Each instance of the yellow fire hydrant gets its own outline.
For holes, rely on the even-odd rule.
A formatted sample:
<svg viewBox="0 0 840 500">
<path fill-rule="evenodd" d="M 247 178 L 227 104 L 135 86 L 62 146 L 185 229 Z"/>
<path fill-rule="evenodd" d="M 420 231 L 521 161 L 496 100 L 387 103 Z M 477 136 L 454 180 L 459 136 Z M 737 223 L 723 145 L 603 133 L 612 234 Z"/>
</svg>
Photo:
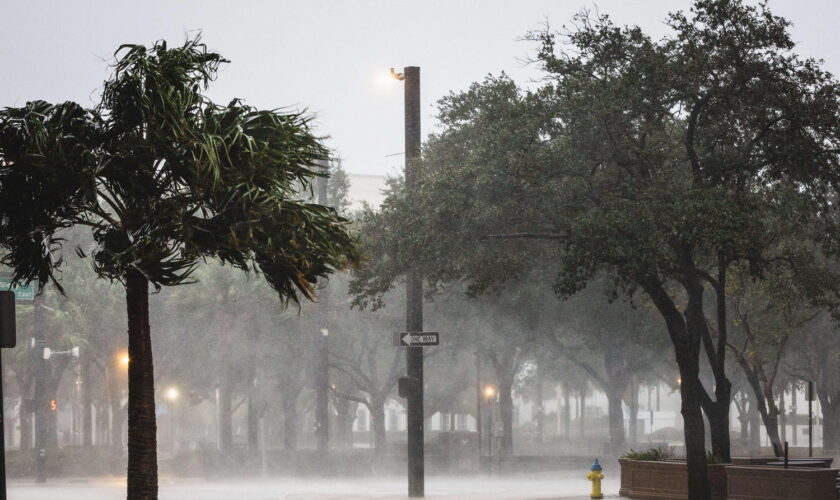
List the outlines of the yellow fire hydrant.
<svg viewBox="0 0 840 500">
<path fill-rule="evenodd" d="M 604 477 L 601 464 L 599 462 L 597 458 L 591 466 L 591 470 L 586 478 L 592 482 L 592 486 L 591 499 L 602 499 L 603 495 L 601 489 L 601 482 Z"/>
</svg>

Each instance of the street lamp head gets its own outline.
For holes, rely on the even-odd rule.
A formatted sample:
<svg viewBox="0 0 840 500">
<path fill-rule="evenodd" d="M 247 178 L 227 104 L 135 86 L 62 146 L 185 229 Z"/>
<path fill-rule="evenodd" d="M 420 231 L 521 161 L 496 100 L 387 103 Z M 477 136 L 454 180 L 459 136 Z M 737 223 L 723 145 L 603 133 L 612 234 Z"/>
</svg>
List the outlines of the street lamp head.
<svg viewBox="0 0 840 500">
<path fill-rule="evenodd" d="M 391 77 L 397 80 L 401 81 L 405 79 L 405 77 L 404 73 L 399 73 L 394 70 L 394 68 L 390 68 L 390 73 Z"/>
<path fill-rule="evenodd" d="M 496 389 L 493 385 L 489 385 L 484 388 L 484 395 L 485 399 L 490 399 L 494 397 L 496 393 Z"/>
<path fill-rule="evenodd" d="M 179 391 L 176 387 L 171 387 L 166 390 L 165 394 L 165 398 L 170 401 L 176 401 L 179 397 L 180 396 Z"/>
</svg>

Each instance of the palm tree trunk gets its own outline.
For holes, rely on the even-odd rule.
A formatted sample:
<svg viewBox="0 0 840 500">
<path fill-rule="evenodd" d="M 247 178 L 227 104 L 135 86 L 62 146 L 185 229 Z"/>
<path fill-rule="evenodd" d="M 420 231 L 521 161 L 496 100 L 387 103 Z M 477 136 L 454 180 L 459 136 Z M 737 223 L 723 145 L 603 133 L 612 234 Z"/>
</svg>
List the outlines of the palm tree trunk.
<svg viewBox="0 0 840 500">
<path fill-rule="evenodd" d="M 127 500 L 156 500 L 158 496 L 158 486 L 156 444 L 156 428 L 154 374 L 149 318 L 148 281 L 141 273 L 135 270 L 129 270 L 125 275 L 126 297 L 128 317 L 128 348 L 130 360 L 128 374 L 129 397 L 128 402 L 128 447 Z"/>
</svg>

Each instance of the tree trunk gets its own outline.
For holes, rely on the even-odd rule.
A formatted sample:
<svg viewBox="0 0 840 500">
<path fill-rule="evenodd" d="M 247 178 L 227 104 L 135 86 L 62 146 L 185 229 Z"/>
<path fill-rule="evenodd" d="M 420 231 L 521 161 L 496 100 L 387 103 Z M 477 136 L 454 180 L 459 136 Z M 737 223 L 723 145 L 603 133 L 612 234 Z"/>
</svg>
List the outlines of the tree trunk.
<svg viewBox="0 0 840 500">
<path fill-rule="evenodd" d="M 750 432 L 750 452 L 757 455 L 760 451 L 761 445 L 761 439 L 760 430 L 761 432 L 760 415 L 758 409 L 758 403 L 756 402 L 756 398 L 754 394 L 750 394 L 749 399 L 749 411 L 748 409 Z"/>
<path fill-rule="evenodd" d="M 149 321 L 148 280 L 137 270 L 131 270 L 126 273 L 125 279 L 128 320 L 129 367 L 128 374 L 129 399 L 128 404 L 129 433 L 128 444 L 127 493 L 128 500 L 156 500 L 158 496 L 158 485 L 156 443 L 157 428 L 156 423 L 153 357 Z"/>
<path fill-rule="evenodd" d="M 608 412 L 610 439 L 610 447 L 615 452 L 623 449 L 626 445 L 624 424 L 623 419 L 623 397 L 624 387 L 618 388 L 612 387 L 607 394 L 608 404 Z"/>
<path fill-rule="evenodd" d="M 571 397 L 569 385 L 567 382 L 563 382 L 564 404 L 564 438 L 568 441 L 570 440 L 571 426 Z"/>
<path fill-rule="evenodd" d="M 119 452 L 123 452 L 123 425 L 124 421 L 121 404 L 119 398 L 115 398 L 111 400 L 110 425 L 110 445 Z M 103 429 L 107 430 L 105 427 L 109 420 L 105 415 L 107 409 L 103 406 Z"/>
<path fill-rule="evenodd" d="M 823 426 L 823 450 L 829 450 L 834 451 L 838 449 L 838 430 L 837 426 L 840 425 L 840 405 L 837 398 L 833 398 L 829 392 L 821 389 L 827 384 L 824 383 L 816 386 L 815 391 L 821 407 L 823 418 L 822 422 Z"/>
<path fill-rule="evenodd" d="M 578 412 L 579 424 L 579 434 L 581 438 L 585 436 L 586 395 L 586 383 L 584 382 L 580 389 L 579 396 Z"/>
<path fill-rule="evenodd" d="M 787 432 L 787 414 L 785 410 L 785 388 L 783 387 L 779 395 L 779 425 L 781 437 L 781 441 L 785 443 L 788 439 Z"/>
<path fill-rule="evenodd" d="M 107 440 L 106 432 L 107 430 L 105 425 L 107 418 L 105 417 L 105 413 L 104 409 L 105 407 L 103 402 L 101 402 L 95 407 L 96 417 L 96 436 L 93 444 L 102 445 L 106 444 Z"/>
<path fill-rule="evenodd" d="M 764 423 L 773 452 L 776 457 L 781 457 L 784 455 L 784 451 L 779 434 L 779 425 L 777 412 L 768 412 L 761 415 Z"/>
<path fill-rule="evenodd" d="M 731 462 L 730 424 L 729 419 L 729 398 L 728 394 L 729 390 L 724 391 L 716 391 L 716 398 L 724 398 L 714 402 L 710 407 L 706 414 L 709 422 L 712 448 L 712 453 L 724 462 Z"/>
<path fill-rule="evenodd" d="M 248 450 L 255 455 L 259 450 L 259 415 L 260 411 L 257 407 L 257 392 L 256 388 L 257 380 L 255 370 L 255 365 L 253 362 L 249 368 L 247 409 L 248 413 L 247 417 L 248 437 Z"/>
<path fill-rule="evenodd" d="M 737 407 L 739 412 L 738 415 L 738 420 L 740 424 L 740 434 L 739 443 L 742 448 L 746 448 L 749 441 L 749 421 L 747 405 L 748 405 L 748 400 L 743 389 L 740 393 L 740 403 Z"/>
<path fill-rule="evenodd" d="M 345 449 L 353 447 L 353 433 L 352 426 L 355 419 L 358 403 L 352 402 L 348 399 L 339 397 L 334 400 L 337 415 L 336 424 L 336 443 L 338 447 Z"/>
<path fill-rule="evenodd" d="M 623 346 L 609 340 L 606 336 L 602 336 L 601 346 L 604 357 L 604 365 L 606 377 L 603 388 L 607 396 L 610 439 L 610 446 L 612 450 L 617 452 L 623 450 L 626 444 L 626 438 L 623 417 L 623 396 L 628 384 L 626 352 Z"/>
<path fill-rule="evenodd" d="M 33 435 L 32 418 L 33 414 L 31 410 L 31 403 L 29 403 L 27 399 L 21 399 L 18 414 L 20 425 L 20 442 L 19 446 L 20 450 L 31 450 Z"/>
<path fill-rule="evenodd" d="M 384 401 L 372 401 L 369 407 L 372 423 L 374 438 L 374 452 L 377 457 L 382 457 L 385 455 L 387 443 L 386 440 L 385 417 Z"/>
<path fill-rule="evenodd" d="M 297 408 L 297 391 L 293 395 L 284 393 L 282 402 L 284 421 L 284 426 L 283 428 L 284 434 L 283 438 L 284 450 L 289 451 L 293 451 L 297 449 L 297 444 L 299 415 Z"/>
<path fill-rule="evenodd" d="M 772 388 L 766 386 L 762 389 L 760 381 L 756 371 L 750 367 L 746 366 L 742 363 L 745 371 L 747 380 L 753 390 L 757 410 L 761 417 L 772 448 L 773 453 L 777 457 L 783 456 L 783 448 L 779 434 L 778 417 L 778 410 L 772 392 Z"/>
<path fill-rule="evenodd" d="M 226 452 L 232 450 L 232 389 L 229 374 L 227 368 L 223 367 L 221 371 L 221 376 L 219 381 L 218 398 L 218 446 L 219 450 Z"/>
<path fill-rule="evenodd" d="M 702 387 L 698 376 L 699 368 L 692 367 L 689 363 L 680 363 L 681 381 L 681 412 L 684 422 L 684 435 L 688 474 L 688 500 L 710 500 L 710 485 L 708 479 L 705 445 L 705 429 L 703 415 L 700 402 Z"/>
<path fill-rule="evenodd" d="M 512 377 L 506 378 L 501 381 L 499 389 L 499 406 L 503 429 L 503 433 L 501 441 L 501 457 L 510 457 L 513 453 L 513 412 L 512 387 L 513 382 Z"/>
<path fill-rule="evenodd" d="M 701 402 L 706 393 L 699 378 L 699 360 L 702 337 L 699 327 L 705 325 L 705 317 L 702 303 L 703 289 L 690 265 L 691 258 L 690 253 L 684 251 L 681 257 L 685 262 L 686 291 L 688 295 L 688 302 L 683 314 L 665 290 L 663 284 L 655 279 L 651 279 L 643 281 L 643 287 L 663 317 L 674 351 L 680 374 L 681 413 L 683 417 L 687 467 L 688 500 L 710 500 L 710 486 L 708 478 L 705 444 L 705 427 Z"/>
<path fill-rule="evenodd" d="M 629 419 L 629 438 L 632 445 L 635 445 L 639 442 L 638 437 L 638 412 L 639 408 L 638 399 L 638 387 L 632 379 L 629 385 L 630 392 L 629 397 L 630 402 L 629 407 L 630 412 Z"/>
</svg>

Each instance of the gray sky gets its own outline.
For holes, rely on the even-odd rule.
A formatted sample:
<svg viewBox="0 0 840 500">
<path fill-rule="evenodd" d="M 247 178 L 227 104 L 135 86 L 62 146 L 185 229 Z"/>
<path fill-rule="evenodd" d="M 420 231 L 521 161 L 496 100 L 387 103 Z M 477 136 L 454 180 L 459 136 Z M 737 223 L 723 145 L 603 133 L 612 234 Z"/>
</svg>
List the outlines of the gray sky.
<svg viewBox="0 0 840 500">
<path fill-rule="evenodd" d="M 487 74 L 505 71 L 522 83 L 535 75 L 535 68 L 523 66 L 520 60 L 535 48 L 532 44 L 516 40 L 529 30 L 537 28 L 547 18 L 553 26 L 561 26 L 579 9 L 596 5 L 584 0 L 318 0 L 301 1 L 161 0 L 128 1 L 118 0 L 40 1 L 0 0 L 0 106 L 21 105 L 34 98 L 51 101 L 74 100 L 90 106 L 108 72 L 107 62 L 120 43 L 149 43 L 162 38 L 173 44 L 182 44 L 186 34 L 200 29 L 208 46 L 231 60 L 211 89 L 211 98 L 223 103 L 237 96 L 258 107 L 302 106 L 317 114 L 318 134 L 331 136 L 328 142 L 344 159 L 345 168 L 352 173 L 380 175 L 397 172 L 403 157 L 385 157 L 403 150 L 401 84 L 387 77 L 388 67 L 421 66 L 424 134 L 433 130 L 434 101 L 452 90 L 462 89 Z M 827 68 L 840 74 L 840 33 L 835 26 L 840 4 L 837 0 L 775 0 L 770 3 L 775 12 L 792 20 L 799 53 L 825 59 Z M 638 24 L 657 36 L 665 33 L 662 21 L 667 11 L 690 6 L 688 0 L 599 0 L 598 9 L 620 23 Z"/>
</svg>

